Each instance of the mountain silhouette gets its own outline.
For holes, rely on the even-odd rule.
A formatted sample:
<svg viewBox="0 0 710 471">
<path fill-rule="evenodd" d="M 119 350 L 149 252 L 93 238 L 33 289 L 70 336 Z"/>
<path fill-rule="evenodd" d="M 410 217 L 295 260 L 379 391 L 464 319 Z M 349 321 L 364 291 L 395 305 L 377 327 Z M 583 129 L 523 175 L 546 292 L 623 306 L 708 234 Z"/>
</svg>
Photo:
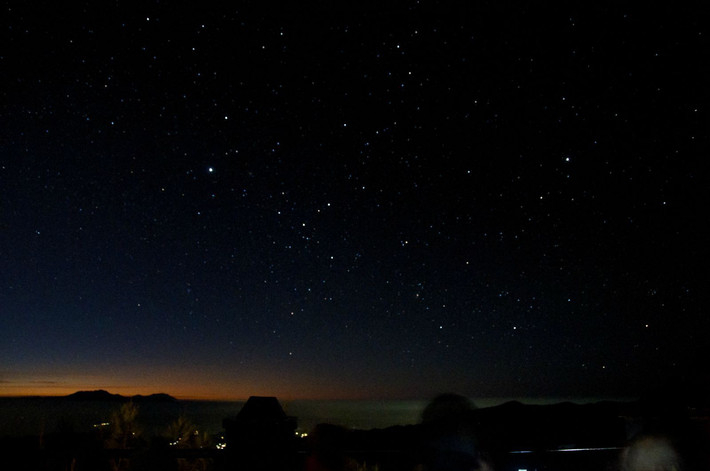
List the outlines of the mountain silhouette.
<svg viewBox="0 0 710 471">
<path fill-rule="evenodd" d="M 94 391 L 79 391 L 64 397 L 67 399 L 74 401 L 97 401 L 120 402 L 127 402 L 131 401 L 136 402 L 177 402 L 177 399 L 167 394 L 161 393 L 144 396 L 144 395 L 125 396 L 110 393 L 104 390 L 96 390 Z"/>
</svg>

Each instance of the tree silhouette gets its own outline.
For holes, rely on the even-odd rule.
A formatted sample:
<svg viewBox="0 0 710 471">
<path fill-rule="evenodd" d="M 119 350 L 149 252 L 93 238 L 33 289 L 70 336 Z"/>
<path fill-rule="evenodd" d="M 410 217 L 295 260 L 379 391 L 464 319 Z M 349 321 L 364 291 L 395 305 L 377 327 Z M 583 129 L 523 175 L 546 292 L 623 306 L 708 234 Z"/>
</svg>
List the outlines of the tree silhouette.
<svg viewBox="0 0 710 471">
<path fill-rule="evenodd" d="M 123 449 L 135 446 L 137 440 L 141 434 L 141 430 L 137 423 L 138 408 L 132 401 L 122 404 L 119 409 L 112 412 L 109 427 L 109 431 L 110 435 L 107 444 L 109 448 L 118 448 Z"/>
<path fill-rule="evenodd" d="M 109 434 L 105 442 L 106 448 L 113 449 L 126 449 L 136 447 L 141 433 L 141 430 L 137 422 L 138 408 L 132 401 L 122 404 L 119 409 L 112 412 L 109 424 Z M 109 461 L 114 471 L 125 469 L 129 466 L 129 459 L 119 456 Z"/>
<path fill-rule="evenodd" d="M 177 448 L 190 449 L 203 448 L 209 446 L 209 439 L 206 433 L 200 434 L 196 426 L 187 418 L 183 414 L 169 425 L 166 433 L 170 445 Z M 177 459 L 179 471 L 204 471 L 208 466 L 207 460 L 203 458 L 194 458 L 190 459 L 182 458 Z"/>
<path fill-rule="evenodd" d="M 166 434 L 171 446 L 174 446 L 180 448 L 202 448 L 208 445 L 208 437 L 204 434 L 200 434 L 197 428 L 188 418 L 182 415 L 169 425 Z"/>
</svg>

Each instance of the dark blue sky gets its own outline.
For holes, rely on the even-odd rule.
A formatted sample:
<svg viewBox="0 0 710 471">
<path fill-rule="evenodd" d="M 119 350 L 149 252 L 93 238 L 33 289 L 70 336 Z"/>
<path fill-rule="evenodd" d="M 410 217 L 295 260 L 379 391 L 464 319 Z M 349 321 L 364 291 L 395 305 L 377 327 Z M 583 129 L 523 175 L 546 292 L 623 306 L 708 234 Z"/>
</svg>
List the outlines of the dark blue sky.
<svg viewBox="0 0 710 471">
<path fill-rule="evenodd" d="M 0 394 L 52 394 L 99 387 L 117 392 L 165 392 L 184 397 L 242 398 L 255 393 L 289 397 L 427 397 L 446 390 L 477 397 L 575 396 L 580 397 L 637 396 L 666 382 L 706 388 L 707 329 L 708 176 L 702 165 L 708 149 L 708 34 L 692 7 L 650 11 L 617 7 L 559 8 L 421 1 L 394 7 L 185 7 L 150 2 L 141 12 L 118 3 L 36 7 L 13 1 L 7 8 L 1 59 L 2 78 L 0 204 Z"/>
</svg>

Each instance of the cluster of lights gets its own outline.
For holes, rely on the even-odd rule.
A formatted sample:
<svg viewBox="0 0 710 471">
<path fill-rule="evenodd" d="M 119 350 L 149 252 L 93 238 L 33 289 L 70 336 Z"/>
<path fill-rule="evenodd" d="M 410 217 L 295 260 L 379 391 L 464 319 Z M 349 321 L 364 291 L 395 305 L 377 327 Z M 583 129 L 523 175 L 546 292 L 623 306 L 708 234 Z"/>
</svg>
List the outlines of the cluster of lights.
<svg viewBox="0 0 710 471">
<path fill-rule="evenodd" d="M 170 442 L 169 445 L 171 446 L 175 446 L 179 444 L 182 439 L 182 437 L 178 437 L 174 442 Z M 194 436 L 198 436 L 199 435 L 199 431 L 197 430 L 196 429 L 193 433 Z"/>
<path fill-rule="evenodd" d="M 95 428 L 99 428 L 108 426 L 111 424 L 108 422 L 104 422 L 97 424 L 93 424 L 94 429 Z"/>
</svg>

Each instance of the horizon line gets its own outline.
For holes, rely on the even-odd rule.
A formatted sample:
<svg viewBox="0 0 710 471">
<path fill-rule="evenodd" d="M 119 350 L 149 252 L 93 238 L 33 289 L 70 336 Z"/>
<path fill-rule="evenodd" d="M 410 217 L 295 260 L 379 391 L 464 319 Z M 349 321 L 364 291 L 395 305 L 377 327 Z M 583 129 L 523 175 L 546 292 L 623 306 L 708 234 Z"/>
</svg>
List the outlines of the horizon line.
<svg viewBox="0 0 710 471">
<path fill-rule="evenodd" d="M 112 395 L 130 399 L 137 396 L 146 397 L 158 395 L 165 395 L 179 401 L 245 402 L 251 397 L 275 397 L 280 401 L 288 402 L 297 401 L 430 401 L 434 397 L 361 397 L 302 397 L 254 394 L 247 397 L 194 395 L 175 395 L 164 392 L 127 394 L 113 393 L 106 389 L 98 388 L 96 389 L 82 389 L 66 394 L 16 394 L 0 392 L 0 398 L 48 398 L 65 398 L 77 393 L 85 392 L 94 393 L 102 391 Z M 619 402 L 626 402 L 638 400 L 638 397 L 607 396 L 574 396 L 570 395 L 550 396 L 536 396 L 532 395 L 523 397 L 503 396 L 465 396 L 475 401 L 492 402 L 500 404 L 511 402 L 520 402 L 526 404 L 552 404 L 568 402 L 584 404 L 608 401 Z"/>
</svg>

